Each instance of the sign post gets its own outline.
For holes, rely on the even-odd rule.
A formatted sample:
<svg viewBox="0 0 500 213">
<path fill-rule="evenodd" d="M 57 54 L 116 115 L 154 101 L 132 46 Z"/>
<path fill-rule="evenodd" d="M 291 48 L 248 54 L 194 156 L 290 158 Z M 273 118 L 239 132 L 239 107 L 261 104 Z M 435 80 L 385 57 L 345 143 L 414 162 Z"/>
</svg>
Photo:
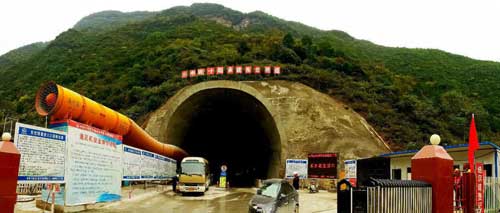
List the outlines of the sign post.
<svg viewBox="0 0 500 213">
<path fill-rule="evenodd" d="M 227 188 L 227 183 L 226 185 L 227 178 L 226 180 L 227 176 L 227 167 L 226 165 L 222 165 L 221 168 L 220 176 L 219 181 L 219 187 L 223 188 Z"/>
</svg>

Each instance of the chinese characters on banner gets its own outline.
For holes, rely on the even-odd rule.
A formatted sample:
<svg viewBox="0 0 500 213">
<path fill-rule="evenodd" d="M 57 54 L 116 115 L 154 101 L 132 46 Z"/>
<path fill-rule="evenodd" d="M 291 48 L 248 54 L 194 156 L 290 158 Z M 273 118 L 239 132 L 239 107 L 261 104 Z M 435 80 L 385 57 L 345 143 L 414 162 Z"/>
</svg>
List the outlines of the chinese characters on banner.
<svg viewBox="0 0 500 213">
<path fill-rule="evenodd" d="M 243 73 L 243 69 L 242 66 L 236 66 L 236 74 L 242 74 Z"/>
<path fill-rule="evenodd" d="M 196 70 L 190 70 L 189 75 L 190 78 L 196 77 L 197 75 L 197 74 Z"/>
<path fill-rule="evenodd" d="M 216 75 L 223 75 L 224 73 L 224 67 L 220 67 L 220 66 L 216 68 L 217 70 L 216 71 Z"/>
<path fill-rule="evenodd" d="M 485 173 L 483 163 L 476 163 L 476 209 L 480 209 L 480 213 L 484 213 L 484 185 L 485 179 L 484 181 Z"/>
<path fill-rule="evenodd" d="M 230 75 L 234 74 L 234 67 L 232 66 L 228 66 L 227 69 L 227 74 Z"/>
<path fill-rule="evenodd" d="M 205 74 L 205 69 L 201 68 L 199 69 L 197 69 L 197 76 L 204 76 Z"/>
<path fill-rule="evenodd" d="M 209 67 L 208 69 L 207 67 L 207 75 L 210 76 L 215 74 L 214 69 L 213 67 Z"/>
<path fill-rule="evenodd" d="M 271 66 L 265 66 L 264 69 L 264 74 L 269 75 L 271 74 Z"/>
<path fill-rule="evenodd" d="M 14 143 L 18 149 L 21 155 L 18 179 L 19 182 L 43 183 L 63 183 L 64 181 L 65 156 L 66 144 L 66 134 L 62 132 L 20 123 L 16 123 L 15 130 L 16 134 L 14 138 Z"/>
<path fill-rule="evenodd" d="M 314 153 L 308 155 L 308 160 L 309 164 L 308 171 L 308 177 L 311 178 L 318 178 L 333 179 L 337 178 L 337 158 L 338 154 L 336 153 Z"/>
<path fill-rule="evenodd" d="M 261 74 L 261 70 L 259 66 L 255 66 L 254 69 L 254 74 L 259 75 Z"/>
<path fill-rule="evenodd" d="M 227 74 L 225 75 L 229 75 L 238 74 L 236 75 L 244 74 L 248 75 L 252 74 L 259 75 L 263 74 L 268 75 L 274 74 L 275 75 L 281 75 L 281 66 L 264 66 L 262 71 L 261 66 L 253 66 L 249 65 L 247 66 L 228 66 L 226 67 L 222 66 L 202 68 L 181 71 L 181 78 L 185 79 L 190 78 L 194 78 L 202 76 L 222 75 Z M 226 71 L 224 74 L 224 70 Z"/>
</svg>

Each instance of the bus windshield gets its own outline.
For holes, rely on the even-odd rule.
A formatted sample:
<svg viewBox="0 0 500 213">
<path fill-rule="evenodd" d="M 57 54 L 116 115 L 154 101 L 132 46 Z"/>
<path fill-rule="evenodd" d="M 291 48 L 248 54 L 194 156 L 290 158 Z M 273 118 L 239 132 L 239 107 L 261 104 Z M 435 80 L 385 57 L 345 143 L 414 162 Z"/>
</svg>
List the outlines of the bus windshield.
<svg viewBox="0 0 500 213">
<path fill-rule="evenodd" d="M 200 162 L 182 162 L 181 164 L 182 174 L 195 175 L 204 175 L 205 171 L 205 164 Z"/>
</svg>

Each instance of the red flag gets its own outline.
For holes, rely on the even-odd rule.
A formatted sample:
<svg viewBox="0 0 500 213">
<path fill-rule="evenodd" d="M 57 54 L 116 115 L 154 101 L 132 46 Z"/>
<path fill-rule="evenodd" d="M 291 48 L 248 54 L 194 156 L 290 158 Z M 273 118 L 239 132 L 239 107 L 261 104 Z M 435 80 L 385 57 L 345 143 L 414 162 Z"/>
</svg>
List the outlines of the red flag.
<svg viewBox="0 0 500 213">
<path fill-rule="evenodd" d="M 469 134 L 469 138 L 468 157 L 469 165 L 474 165 L 474 152 L 479 148 L 479 144 L 477 135 L 476 126 L 475 128 L 474 114 L 472 114 L 472 117 L 470 125 Z"/>
</svg>

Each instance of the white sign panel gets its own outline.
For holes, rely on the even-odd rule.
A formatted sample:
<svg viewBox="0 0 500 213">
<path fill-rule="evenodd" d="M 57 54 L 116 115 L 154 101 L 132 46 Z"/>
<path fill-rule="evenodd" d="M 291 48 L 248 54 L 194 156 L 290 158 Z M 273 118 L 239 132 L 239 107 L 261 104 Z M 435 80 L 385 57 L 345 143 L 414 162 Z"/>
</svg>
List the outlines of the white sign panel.
<svg viewBox="0 0 500 213">
<path fill-rule="evenodd" d="M 157 168 L 158 173 L 156 175 L 156 179 L 163 180 L 167 180 L 165 179 L 171 178 L 176 175 L 176 161 L 167 157 L 159 155 L 155 155 L 155 157 L 157 160 L 158 170 Z"/>
<path fill-rule="evenodd" d="M 64 183 L 65 156 L 66 136 L 64 132 L 38 127 L 21 123 L 17 123 L 15 128 L 16 134 L 14 140 L 14 142 L 21 155 L 18 179 L 19 182 L 48 183 Z"/>
<path fill-rule="evenodd" d="M 293 178 L 295 172 L 298 173 L 299 177 L 302 179 L 306 179 L 308 176 L 307 169 L 308 171 L 308 160 L 306 159 L 287 159 L 286 162 L 286 178 Z"/>
<path fill-rule="evenodd" d="M 123 180 L 141 180 L 141 166 L 142 150 L 140 149 L 125 145 L 124 144 L 123 153 Z"/>
<path fill-rule="evenodd" d="M 152 180 L 156 179 L 156 171 L 158 166 L 157 161 L 155 158 L 155 154 L 151 152 L 143 150 L 142 149 L 141 164 L 141 179 L 144 180 Z"/>
<path fill-rule="evenodd" d="M 123 180 L 165 180 L 171 178 L 176 175 L 176 169 L 177 167 L 176 160 L 154 153 L 130 146 L 124 145 L 123 154 Z"/>
<path fill-rule="evenodd" d="M 121 196 L 122 162 L 122 139 L 120 135 L 116 135 L 103 130 L 73 121 L 69 121 L 52 125 L 54 128 L 67 130 L 66 189 L 66 196 L 65 201 L 66 205 L 73 205 L 112 201 L 119 200 Z"/>
<path fill-rule="evenodd" d="M 345 174 L 345 178 L 349 178 L 348 179 L 352 178 L 356 178 L 356 169 L 357 165 L 356 160 L 345 160 L 344 162 Z"/>
</svg>

